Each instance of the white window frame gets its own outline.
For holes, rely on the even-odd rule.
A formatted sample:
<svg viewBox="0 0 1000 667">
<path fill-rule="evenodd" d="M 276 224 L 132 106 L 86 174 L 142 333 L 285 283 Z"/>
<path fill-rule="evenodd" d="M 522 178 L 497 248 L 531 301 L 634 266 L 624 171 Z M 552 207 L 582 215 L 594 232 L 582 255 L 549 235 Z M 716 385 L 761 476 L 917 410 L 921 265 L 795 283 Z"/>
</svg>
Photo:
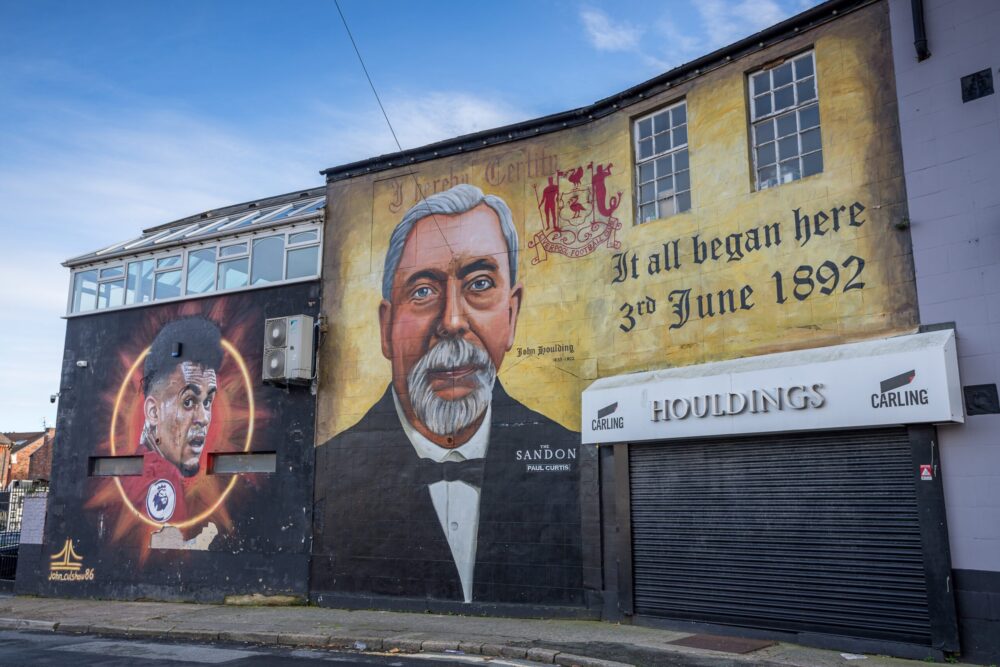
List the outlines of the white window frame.
<svg viewBox="0 0 1000 667">
<path fill-rule="evenodd" d="M 317 280 L 321 277 L 323 232 L 322 219 L 312 219 L 304 222 L 292 223 L 285 227 L 258 229 L 248 229 L 242 234 L 179 246 L 149 251 L 108 261 L 93 263 L 73 268 L 71 275 L 66 317 L 75 317 L 129 308 L 203 298 L 243 291 Z M 74 290 L 77 275 L 86 271 L 95 271 L 97 278 L 95 297 L 96 305 L 101 283 L 124 279 L 121 304 L 77 312 L 73 312 Z M 250 284 L 250 272 L 252 268 L 253 240 L 273 236 L 283 236 L 282 279 L 257 285 Z M 215 280 L 212 290 L 198 294 L 187 294 L 188 264 L 188 254 L 193 251 L 214 248 L 216 255 Z M 128 267 L 129 263 L 153 260 L 153 298 L 149 301 L 127 304 L 126 300 Z M 313 246 L 319 247 L 316 269 L 314 275 L 287 280 L 287 251 Z M 218 262 L 246 258 L 248 266 L 247 285 L 227 290 L 219 289 L 218 280 Z M 156 275 L 175 270 L 181 270 L 180 295 L 176 297 L 157 299 L 155 295 Z M 289 237 L 305 231 L 316 231 L 317 240 L 288 244 Z M 224 257 L 219 256 L 221 247 L 239 244 L 246 243 L 246 252 Z M 124 273 L 121 278 L 100 279 L 100 270 L 121 267 Z M 157 268 L 158 260 L 180 254 L 181 261 L 178 266 Z"/>
<path fill-rule="evenodd" d="M 690 211 L 693 205 L 692 199 L 693 185 L 690 178 L 690 160 L 687 167 L 679 171 L 688 171 L 688 188 L 679 192 L 674 188 L 670 200 L 673 211 L 661 211 L 661 200 L 656 192 L 651 204 L 656 207 L 654 217 L 644 220 L 642 216 L 643 203 L 641 197 L 641 188 L 645 185 L 652 184 L 655 190 L 658 181 L 667 175 L 658 173 L 657 161 L 670 156 L 672 166 L 675 156 L 685 151 L 690 159 L 689 140 L 689 116 L 686 98 L 633 119 L 632 123 L 635 185 L 634 191 L 635 211 L 634 223 L 638 225 Z M 682 124 L 685 130 L 685 139 L 684 144 L 672 145 L 665 151 L 655 153 L 655 138 L 657 134 L 655 127 L 655 117 L 683 107 L 685 119 Z M 640 141 L 647 138 L 640 139 L 640 123 L 647 120 L 651 122 L 652 133 L 649 138 L 653 139 L 654 152 L 648 157 L 640 158 Z M 652 181 L 641 181 L 641 172 L 644 165 L 652 165 L 654 170 Z M 678 196 L 688 194 L 688 207 L 679 210 Z M 675 126 L 671 124 L 667 129 L 668 134 L 681 125 Z M 669 174 L 672 179 L 676 177 L 677 171 L 673 169 Z"/>
<path fill-rule="evenodd" d="M 816 155 L 823 161 L 822 130 L 822 120 L 819 116 L 819 80 L 814 49 L 785 58 L 779 63 L 751 72 L 747 75 L 749 85 L 750 137 L 755 189 L 760 191 L 823 173 L 825 165 L 821 164 L 818 171 L 804 175 L 803 161 L 807 156 Z M 792 159 L 782 160 L 778 150 L 780 137 L 777 136 L 777 119 L 792 116 L 796 122 L 795 132 L 797 152 L 795 157 L 798 175 L 791 178 L 782 177 L 781 163 L 790 163 Z M 785 84 L 791 89 L 793 96 L 793 105 L 774 110 L 774 72 L 787 64 L 792 65 L 792 79 L 790 84 Z M 819 148 L 804 153 L 802 138 L 805 133 L 814 130 L 820 133 Z M 775 154 L 774 162 L 761 165 L 758 158 L 759 147 L 773 142 Z M 812 106 L 816 107 L 817 125 L 802 129 L 801 113 Z M 796 63 L 807 58 L 811 60 L 813 74 L 797 79 L 795 73 Z M 798 84 L 810 78 L 813 84 L 813 97 L 804 101 L 799 100 Z M 771 124 L 775 135 L 768 141 L 757 142 L 758 128 L 767 123 Z M 772 110 L 758 116 L 756 99 L 770 96 Z M 765 91 L 757 91 L 756 77 L 768 72 L 769 88 Z M 775 170 L 774 182 L 761 180 L 761 171 L 773 166 Z"/>
</svg>

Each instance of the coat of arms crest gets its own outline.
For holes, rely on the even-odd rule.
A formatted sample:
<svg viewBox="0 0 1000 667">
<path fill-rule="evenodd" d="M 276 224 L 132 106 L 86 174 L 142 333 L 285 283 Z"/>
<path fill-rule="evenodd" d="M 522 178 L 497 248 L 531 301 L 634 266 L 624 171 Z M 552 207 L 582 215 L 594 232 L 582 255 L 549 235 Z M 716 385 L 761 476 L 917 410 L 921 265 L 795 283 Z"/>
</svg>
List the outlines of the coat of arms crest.
<svg viewBox="0 0 1000 667">
<path fill-rule="evenodd" d="M 538 184 L 533 184 L 543 229 L 528 242 L 528 247 L 536 249 L 536 256 L 531 259 L 532 265 L 547 260 L 547 253 L 557 253 L 573 258 L 586 256 L 602 245 L 615 249 L 620 248 L 620 242 L 615 239 L 615 232 L 621 228 L 621 223 L 613 214 L 621 203 L 622 191 L 608 198 L 606 179 L 611 175 L 613 163 L 595 165 L 591 162 L 568 170 L 559 170 L 548 177 L 540 192 Z M 584 178 L 589 172 L 589 184 L 584 184 Z"/>
</svg>

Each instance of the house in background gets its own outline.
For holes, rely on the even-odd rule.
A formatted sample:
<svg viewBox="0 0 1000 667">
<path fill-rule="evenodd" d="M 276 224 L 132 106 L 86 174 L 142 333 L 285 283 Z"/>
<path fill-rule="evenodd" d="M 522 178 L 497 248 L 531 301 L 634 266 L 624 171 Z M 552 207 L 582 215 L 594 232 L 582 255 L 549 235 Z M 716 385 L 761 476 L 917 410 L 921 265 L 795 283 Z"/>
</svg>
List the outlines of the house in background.
<svg viewBox="0 0 1000 667">
<path fill-rule="evenodd" d="M 33 481 L 48 481 L 51 474 L 52 449 L 55 436 L 55 428 L 49 428 L 42 431 L 32 432 L 9 432 L 0 434 L 0 488 L 6 489 L 14 480 Z"/>
</svg>

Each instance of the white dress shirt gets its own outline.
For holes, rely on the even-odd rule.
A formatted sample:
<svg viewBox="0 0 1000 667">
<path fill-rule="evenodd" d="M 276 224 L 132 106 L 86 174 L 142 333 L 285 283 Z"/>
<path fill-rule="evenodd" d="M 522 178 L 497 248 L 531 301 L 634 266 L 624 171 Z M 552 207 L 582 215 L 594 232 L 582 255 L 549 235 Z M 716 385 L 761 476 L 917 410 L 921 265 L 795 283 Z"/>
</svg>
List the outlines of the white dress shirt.
<svg viewBox="0 0 1000 667">
<path fill-rule="evenodd" d="M 432 502 L 447 540 L 460 577 L 465 601 L 471 603 L 473 578 L 476 559 L 480 495 L 480 489 L 463 481 L 447 481 L 443 480 L 428 485 Z M 484 458 L 488 448 L 492 406 L 488 407 L 481 425 L 467 443 L 451 450 L 437 445 L 416 431 L 408 421 L 393 388 L 392 393 L 396 411 L 405 434 L 420 458 L 433 460 L 438 463 L 453 462 Z"/>
</svg>

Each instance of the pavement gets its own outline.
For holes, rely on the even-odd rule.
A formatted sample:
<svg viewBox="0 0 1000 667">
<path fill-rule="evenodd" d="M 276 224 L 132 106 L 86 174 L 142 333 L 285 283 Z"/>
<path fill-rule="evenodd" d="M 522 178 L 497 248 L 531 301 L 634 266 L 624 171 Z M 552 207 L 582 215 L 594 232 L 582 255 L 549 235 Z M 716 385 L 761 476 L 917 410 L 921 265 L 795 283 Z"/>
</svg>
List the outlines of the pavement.
<svg viewBox="0 0 1000 667">
<path fill-rule="evenodd" d="M 755 666 L 831 667 L 845 665 L 856 667 L 914 667 L 928 662 L 811 648 L 780 642 L 743 653 L 692 648 L 672 643 L 692 637 L 692 633 L 594 621 L 521 619 L 320 608 L 308 606 L 244 606 L 151 602 L 131 602 L 19 597 L 0 597 L 0 629 L 197 641 L 338 648 L 391 653 L 463 653 L 469 655 L 497 656 L 572 667 L 734 667 Z"/>
</svg>

